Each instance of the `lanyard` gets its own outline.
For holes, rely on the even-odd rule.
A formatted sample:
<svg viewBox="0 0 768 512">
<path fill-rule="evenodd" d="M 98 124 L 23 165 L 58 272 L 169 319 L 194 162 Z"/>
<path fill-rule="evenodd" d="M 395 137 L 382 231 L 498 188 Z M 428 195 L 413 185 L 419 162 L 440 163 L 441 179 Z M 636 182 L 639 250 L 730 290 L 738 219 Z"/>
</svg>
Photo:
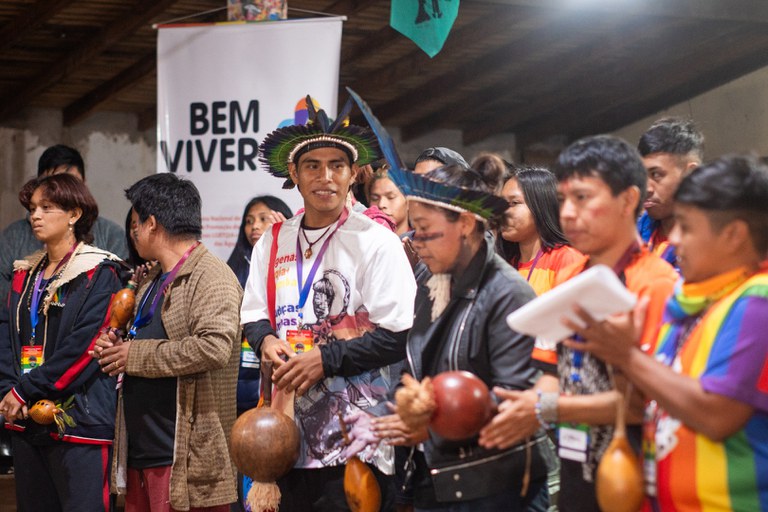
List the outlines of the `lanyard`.
<svg viewBox="0 0 768 512">
<path fill-rule="evenodd" d="M 625 271 L 634 258 L 641 250 L 640 244 L 635 240 L 627 249 L 614 266 L 613 270 L 625 285 Z M 580 385 L 582 381 L 581 374 L 584 353 L 580 350 L 574 350 L 572 364 L 572 371 L 570 377 L 572 383 L 576 385 Z M 577 335 L 572 338 L 579 342 L 584 342 L 584 339 Z"/>
<path fill-rule="evenodd" d="M 31 332 L 30 341 L 33 345 L 36 337 L 36 327 L 39 322 L 39 303 L 46 286 L 50 280 L 43 280 L 44 269 L 41 267 L 37 274 L 33 288 L 30 309 L 30 314 Z M 76 242 L 57 265 L 51 275 L 53 278 L 67 261 L 68 262 L 77 246 Z"/>
<path fill-rule="evenodd" d="M 324 242 L 311 268 L 306 280 L 302 285 L 303 273 L 303 254 L 301 249 L 299 233 L 297 233 L 296 250 L 297 272 L 297 280 L 299 295 L 299 302 L 298 306 L 300 327 L 303 327 L 303 308 L 306 303 L 313 280 L 325 253 L 333 236 L 346 221 L 349 216 L 348 208 L 344 208 L 339 218 L 337 226 L 331 232 Z"/>
<path fill-rule="evenodd" d="M 528 275 L 526 279 L 527 282 L 530 282 L 531 277 L 536 266 L 543 254 L 543 253 L 542 249 L 539 249 L 535 257 L 529 270 Z"/>
<path fill-rule="evenodd" d="M 625 276 L 624 274 L 626 269 L 632 261 L 636 254 L 641 253 L 641 248 L 639 243 L 636 239 L 628 248 L 612 269 L 625 285 Z"/>
<path fill-rule="evenodd" d="M 152 290 L 158 281 L 157 279 L 153 282 L 151 286 L 145 294 L 138 311 L 139 315 L 134 321 L 128 335 L 130 339 L 134 338 L 138 329 L 147 325 L 152 319 L 160 299 L 163 295 L 168 285 L 172 282 L 183 264 L 188 258 L 193 250 L 201 243 L 197 241 L 191 246 L 187 250 L 169 273 L 165 274 L 166 277 L 158 289 L 153 300 L 149 310 L 145 315 L 140 315 Z"/>
</svg>

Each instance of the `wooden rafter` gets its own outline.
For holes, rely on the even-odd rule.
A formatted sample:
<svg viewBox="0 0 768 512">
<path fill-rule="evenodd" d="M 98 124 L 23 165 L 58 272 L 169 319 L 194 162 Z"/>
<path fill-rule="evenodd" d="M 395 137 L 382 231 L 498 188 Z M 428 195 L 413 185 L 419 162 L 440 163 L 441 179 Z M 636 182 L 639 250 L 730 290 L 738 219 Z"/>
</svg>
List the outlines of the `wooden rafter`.
<svg viewBox="0 0 768 512">
<path fill-rule="evenodd" d="M 76 72 L 81 65 L 97 57 L 112 45 L 132 34 L 140 27 L 148 23 L 179 0 L 141 0 L 134 9 L 134 14 L 117 19 L 104 27 L 95 35 L 81 42 L 78 47 L 65 56 L 41 71 L 37 76 L 18 87 L 3 98 L 0 107 L 0 121 L 18 112 L 28 105 L 30 101 L 47 89 L 71 74 Z"/>
<path fill-rule="evenodd" d="M 156 54 L 153 52 L 142 57 L 139 61 L 116 76 L 64 108 L 63 113 L 63 123 L 67 126 L 71 126 L 87 116 L 101 104 L 108 100 L 113 96 L 141 81 L 154 72 L 156 68 Z"/>
<path fill-rule="evenodd" d="M 5 23 L 0 29 L 0 51 L 4 50 L 15 43 L 25 35 L 33 31 L 38 27 L 44 24 L 63 8 L 72 3 L 68 0 L 41 0 L 36 2 L 20 14 L 15 18 Z"/>
<path fill-rule="evenodd" d="M 729 51 L 717 53 L 717 49 L 728 43 L 729 39 L 734 33 L 723 35 L 697 47 L 697 51 L 710 49 L 711 59 L 693 64 L 683 55 L 665 65 L 666 71 L 679 70 L 675 79 L 663 84 L 648 84 L 631 96 L 604 106 L 588 110 L 582 105 L 574 105 L 568 112 L 568 116 L 563 118 L 561 125 L 565 133 L 574 138 L 596 132 L 599 126 L 600 131 L 610 131 L 701 94 L 768 65 L 768 36 L 758 30 L 748 41 L 737 45 L 728 45 Z M 515 128 L 524 135 L 524 139 L 534 139 L 549 131 L 541 120 L 536 120 Z"/>
<path fill-rule="evenodd" d="M 470 144 L 497 133 L 527 131 L 523 126 L 534 124 L 541 119 L 547 119 L 550 130 L 555 120 L 558 127 L 563 126 L 566 119 L 572 117 L 580 122 L 595 109 L 597 104 L 612 105 L 621 100 L 611 96 L 602 84 L 610 84 L 613 91 L 617 90 L 616 83 L 623 83 L 630 90 L 639 87 L 638 77 L 650 77 L 656 75 L 659 64 L 656 59 L 635 54 L 635 61 L 629 67 L 619 66 L 607 58 L 606 49 L 617 50 L 623 47 L 630 54 L 637 37 L 641 37 L 645 24 L 639 22 L 636 28 L 627 27 L 614 33 L 612 37 L 600 36 L 589 45 L 580 47 L 560 61 L 542 62 L 537 76 L 532 75 L 529 90 L 536 91 L 540 99 L 515 108 L 510 116 L 502 116 L 491 122 L 476 122 L 464 131 L 464 140 Z M 687 59 L 697 49 L 690 44 L 692 34 L 699 30 L 698 25 L 681 20 L 667 30 L 664 40 L 666 51 L 665 58 Z M 732 24 L 728 26 L 720 25 L 717 32 L 712 32 L 712 39 L 735 28 Z M 513 79 L 509 85 L 515 89 L 522 85 Z M 627 94 L 625 98 L 631 100 L 634 94 Z M 645 37 L 655 35 L 647 33 L 647 27 Z"/>
<path fill-rule="evenodd" d="M 326 8 L 325 11 L 331 14 L 334 14 L 351 16 L 358 13 L 367 8 L 375 4 L 377 0 L 338 0 Z"/>
<path fill-rule="evenodd" d="M 140 131 L 144 131 L 149 130 L 156 127 L 157 121 L 157 109 L 153 106 L 145 109 L 138 113 L 138 122 L 137 129 Z"/>
<path fill-rule="evenodd" d="M 405 91 L 395 99 L 376 109 L 383 120 L 396 118 L 417 108 L 423 106 L 423 98 L 427 98 L 438 90 L 443 94 L 450 90 L 458 90 L 460 81 L 477 78 L 476 70 L 480 67 L 473 63 L 465 67 L 449 71 L 440 75 L 415 89 Z M 431 60 L 422 50 L 417 48 L 395 62 L 369 72 L 349 86 L 364 97 L 384 84 L 393 84 L 402 79 L 430 66 Z M 519 12 L 502 15 L 494 10 L 490 16 L 478 18 L 472 22 L 452 31 L 442 51 L 447 53 L 456 51 L 478 42 L 478 35 L 507 29 L 514 20 L 527 14 Z M 550 17 L 541 15 L 539 20 L 526 20 L 532 24 L 544 23 L 544 19 Z"/>
<path fill-rule="evenodd" d="M 341 62 L 345 63 L 344 72 L 350 74 L 355 74 L 363 69 L 362 65 L 366 57 L 398 41 L 403 36 L 388 25 L 371 34 L 355 46 L 347 49 L 342 49 L 341 56 Z"/>
<path fill-rule="evenodd" d="M 104 83 L 64 108 L 63 113 L 63 121 L 66 126 L 71 126 L 86 117 L 100 105 L 122 91 L 143 80 L 154 72 L 156 68 L 156 53 L 153 52 L 142 57 L 139 61 L 110 80 Z M 352 15 L 364 9 L 372 4 L 372 0 L 339 0 L 327 8 L 328 13 Z M 205 17 L 204 22 L 213 22 L 218 18 L 218 14 Z M 147 115 L 143 112 L 142 119 L 147 119 Z"/>
<path fill-rule="evenodd" d="M 564 76 L 571 70 L 578 73 L 583 71 L 582 63 L 585 55 L 590 55 L 590 59 L 599 60 L 615 49 L 611 42 L 597 36 L 591 31 L 585 31 L 569 17 L 564 16 L 552 21 L 551 29 L 544 31 L 536 31 L 509 44 L 501 51 L 495 51 L 477 60 L 473 65 L 475 73 L 482 73 L 482 66 L 490 66 L 495 64 L 495 68 L 505 73 L 498 81 L 452 102 L 450 110 L 440 109 L 419 119 L 414 119 L 401 128 L 402 140 L 410 140 L 431 127 L 456 127 L 455 123 L 468 118 L 471 124 L 476 120 L 471 118 L 482 110 L 502 112 L 508 108 L 510 112 L 500 124 L 518 118 L 518 109 L 525 110 L 529 102 L 523 101 L 524 106 L 512 91 L 535 91 L 535 97 L 553 100 L 547 91 L 557 84 L 564 83 Z M 623 43 L 629 42 L 645 34 L 647 30 L 643 25 L 629 19 L 615 22 Z M 553 41 L 568 39 L 569 45 L 557 51 L 551 51 L 542 59 L 531 62 L 519 57 L 533 54 L 542 48 L 553 47 Z M 480 140 L 479 131 L 469 130 L 463 136 L 469 145 Z M 491 134 L 503 132 L 496 128 Z M 484 129 L 482 137 L 490 135 Z M 510 99 L 515 108 L 510 110 Z M 504 105 L 496 110 L 493 105 Z M 454 126 L 449 126 L 447 122 L 453 122 Z"/>
<path fill-rule="evenodd" d="M 526 6 L 549 10 L 555 9 L 572 12 L 581 11 L 600 13 L 614 13 L 629 16 L 656 16 L 671 17 L 718 21 L 734 21 L 756 23 L 768 23 L 768 2 L 761 0 L 646 0 L 637 2 L 633 1 L 599 0 L 582 1 L 578 0 L 478 0 L 486 3 L 513 6 Z"/>
</svg>

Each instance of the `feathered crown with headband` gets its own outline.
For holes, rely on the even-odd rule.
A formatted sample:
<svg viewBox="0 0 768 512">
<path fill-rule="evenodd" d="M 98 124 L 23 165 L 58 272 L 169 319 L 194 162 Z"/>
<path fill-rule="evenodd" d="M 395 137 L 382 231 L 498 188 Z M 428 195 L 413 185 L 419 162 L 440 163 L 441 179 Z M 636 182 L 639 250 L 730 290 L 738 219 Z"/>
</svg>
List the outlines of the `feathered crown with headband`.
<svg viewBox="0 0 768 512">
<path fill-rule="evenodd" d="M 378 143 L 376 137 L 369 129 L 348 124 L 348 116 L 353 105 L 350 97 L 335 121 L 331 121 L 322 109 L 316 109 L 312 99 L 308 94 L 306 101 L 309 120 L 306 125 L 293 125 L 276 129 L 264 138 L 259 148 L 259 160 L 273 176 L 286 179 L 282 188 L 290 188 L 294 186 L 289 173 L 289 163 L 296 163 L 301 155 L 311 150 L 326 147 L 338 148 L 347 154 L 352 164 L 365 165 L 379 159 Z"/>
<path fill-rule="evenodd" d="M 373 113 L 365 101 L 351 89 L 346 88 L 351 97 L 358 105 L 379 141 L 379 145 L 389 165 L 388 175 L 408 199 L 434 205 L 454 211 L 473 213 L 481 222 L 502 214 L 509 208 L 509 203 L 502 198 L 490 193 L 469 189 L 435 181 L 407 170 L 395 148 L 394 142 L 386 130 Z"/>
</svg>

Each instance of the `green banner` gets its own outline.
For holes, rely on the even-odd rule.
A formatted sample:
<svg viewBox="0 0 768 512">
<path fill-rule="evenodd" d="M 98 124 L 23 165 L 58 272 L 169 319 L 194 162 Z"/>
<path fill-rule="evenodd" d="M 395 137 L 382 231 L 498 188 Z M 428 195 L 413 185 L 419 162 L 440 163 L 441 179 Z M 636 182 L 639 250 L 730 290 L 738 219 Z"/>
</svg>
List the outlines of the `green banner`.
<svg viewBox="0 0 768 512">
<path fill-rule="evenodd" d="M 392 0 L 390 24 L 393 28 L 412 40 L 426 53 L 431 57 L 435 56 L 442 48 L 457 16 L 459 7 L 459 0 Z"/>
</svg>

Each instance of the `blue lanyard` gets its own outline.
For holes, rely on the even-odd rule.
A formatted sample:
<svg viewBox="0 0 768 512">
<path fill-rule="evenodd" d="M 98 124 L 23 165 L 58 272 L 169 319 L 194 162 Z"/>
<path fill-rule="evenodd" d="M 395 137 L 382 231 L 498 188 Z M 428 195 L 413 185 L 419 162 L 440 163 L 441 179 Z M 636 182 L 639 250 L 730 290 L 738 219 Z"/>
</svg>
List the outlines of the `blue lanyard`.
<svg viewBox="0 0 768 512">
<path fill-rule="evenodd" d="M 31 330 L 30 343 L 34 344 L 36 333 L 36 327 L 39 322 L 39 302 L 42 295 L 49 280 L 43 279 L 42 280 L 43 270 L 41 269 L 36 278 L 32 292 L 32 296 L 30 310 L 30 316 Z"/>
<path fill-rule="evenodd" d="M 299 317 L 300 328 L 303 328 L 303 308 L 306 303 L 313 280 L 331 240 L 333 236 L 346 221 L 349 215 L 347 208 L 344 208 L 336 226 L 324 242 L 310 271 L 306 281 L 302 284 L 303 274 L 303 254 L 301 249 L 299 233 L 297 233 L 296 250 L 297 272 L 297 280 L 299 295 L 298 313 Z"/>
<path fill-rule="evenodd" d="M 153 302 L 148 313 L 142 316 L 146 303 L 159 282 L 164 280 L 163 285 L 170 281 L 167 280 L 167 274 L 162 274 L 152 282 L 142 299 L 141 303 L 137 312 L 138 314 L 129 332 L 129 336 L 132 340 L 137 333 L 137 330 L 145 326 L 151 321 L 158 303 L 158 297 L 162 296 L 165 287 L 163 286 L 157 292 L 154 296 Z"/>
<path fill-rule="evenodd" d="M 162 275 L 155 279 L 150 287 L 144 295 L 136 317 L 129 331 L 128 335 L 129 339 L 133 339 L 137 333 L 137 330 L 147 325 L 152 319 L 154 315 L 160 299 L 163 295 L 167 287 L 174 279 L 183 264 L 188 258 L 193 250 L 201 243 L 197 240 L 183 255 L 170 272 Z M 163 281 L 155 295 L 149 310 L 146 314 L 141 315 L 147 300 L 150 295 L 152 290 L 161 279 Z"/>
<path fill-rule="evenodd" d="M 30 316 L 31 330 L 30 343 L 34 344 L 36 337 L 36 327 L 39 322 L 39 304 L 46 286 L 51 280 L 71 257 L 77 245 L 76 242 L 62 260 L 58 263 L 53 272 L 51 279 L 43 279 L 44 268 L 41 266 L 36 277 L 32 292 L 30 308 Z"/>
</svg>

